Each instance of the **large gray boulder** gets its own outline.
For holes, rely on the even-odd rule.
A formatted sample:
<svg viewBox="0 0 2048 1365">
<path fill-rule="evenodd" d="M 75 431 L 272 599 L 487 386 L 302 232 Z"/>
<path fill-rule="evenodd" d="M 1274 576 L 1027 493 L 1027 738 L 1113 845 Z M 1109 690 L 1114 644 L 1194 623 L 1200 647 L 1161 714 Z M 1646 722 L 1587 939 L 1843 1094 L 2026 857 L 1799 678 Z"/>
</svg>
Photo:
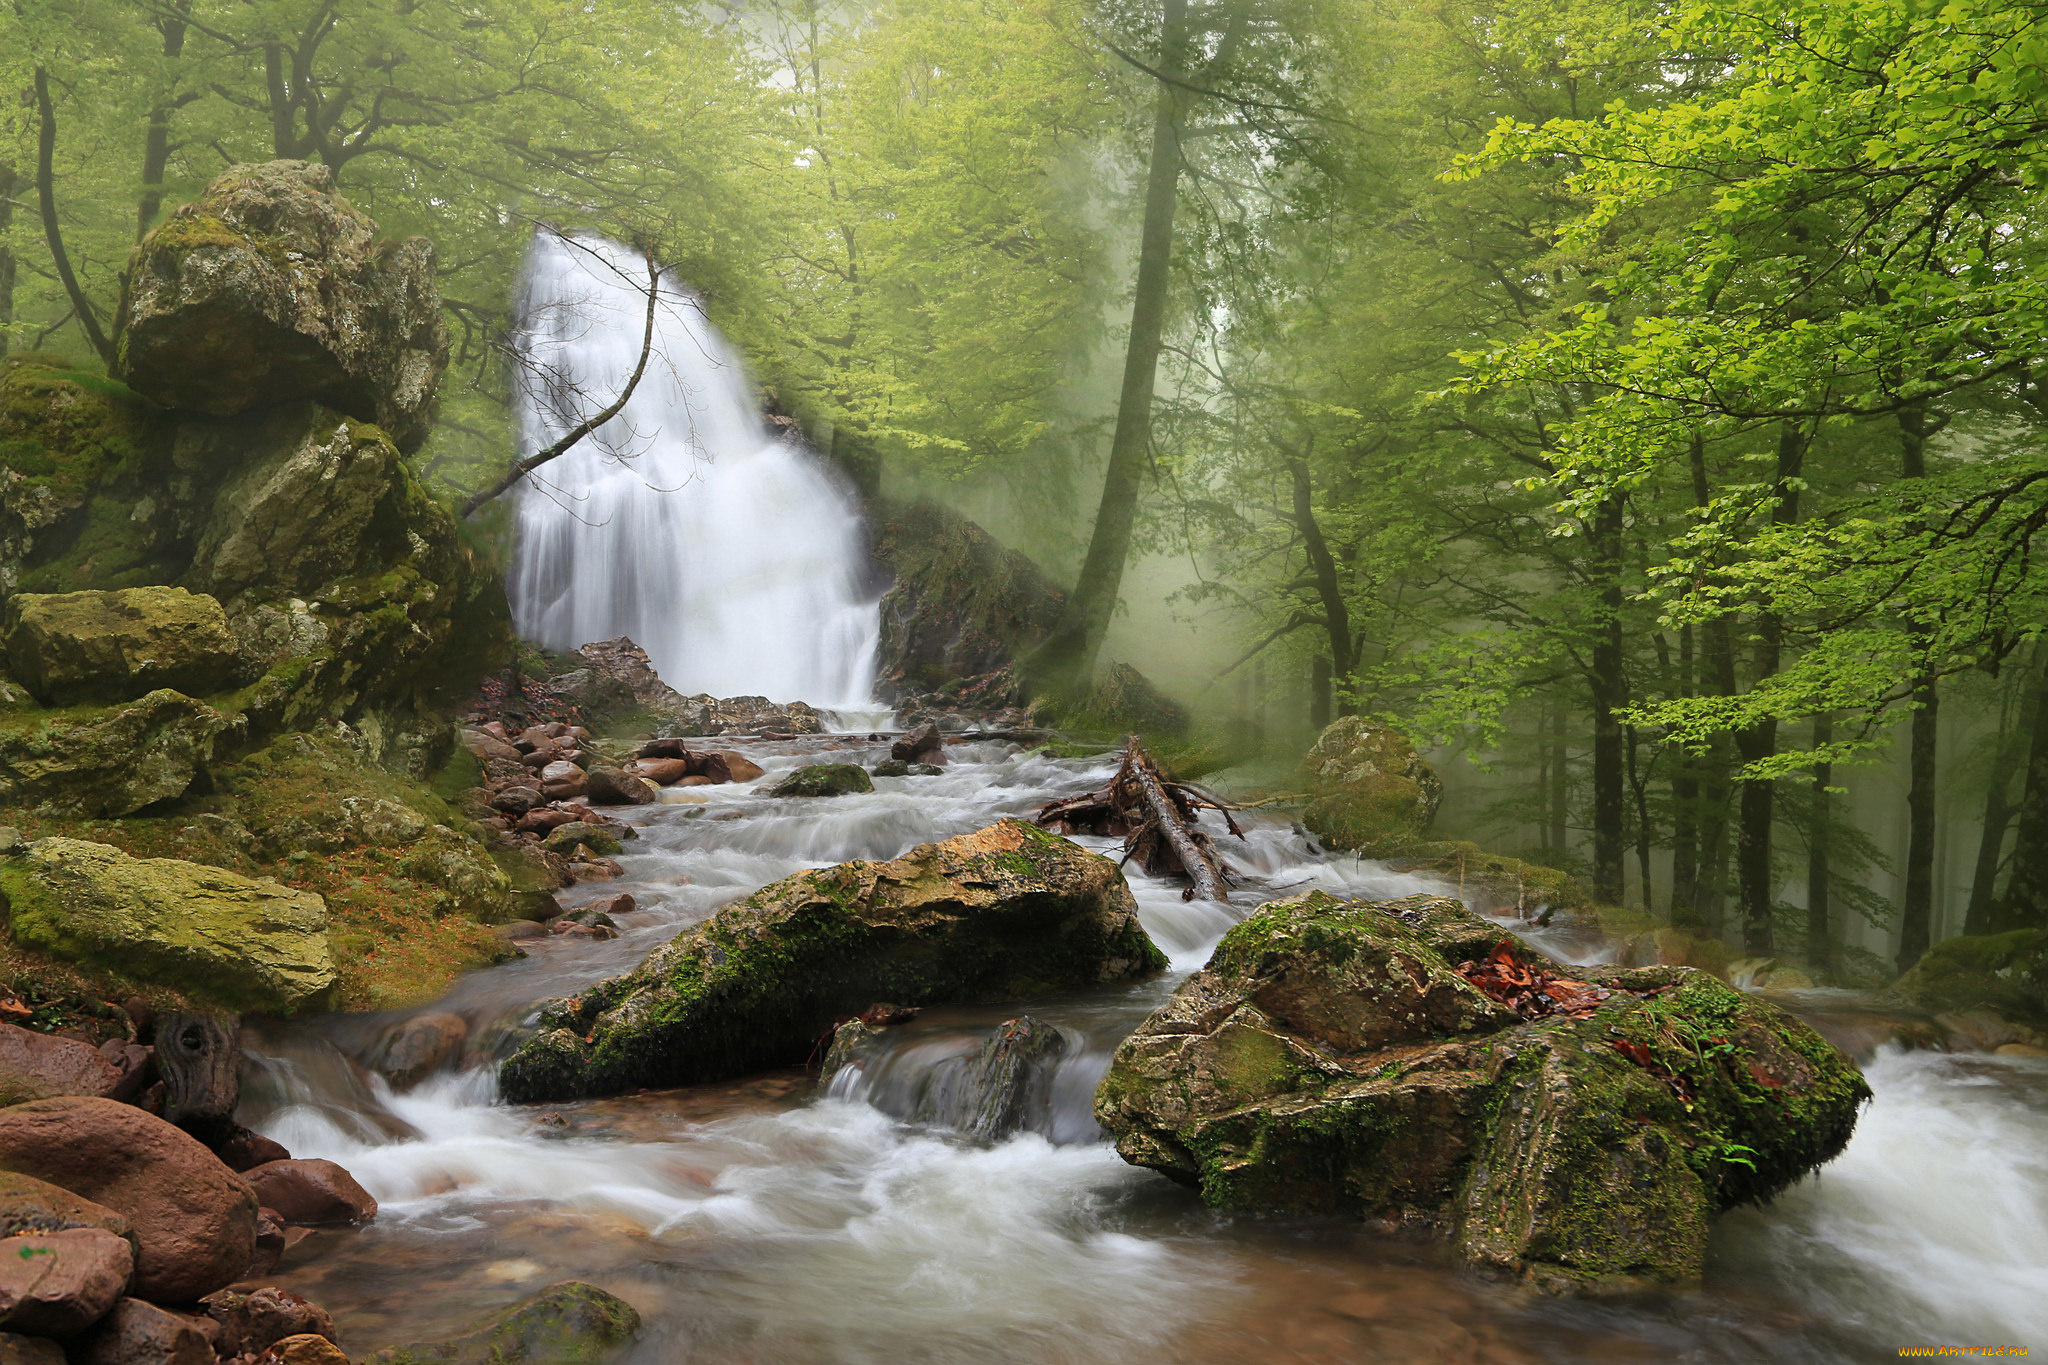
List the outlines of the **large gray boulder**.
<svg viewBox="0 0 2048 1365">
<path fill-rule="evenodd" d="M 697 1083 L 768 1066 L 801 1064 L 833 1023 L 882 999 L 912 1005 L 968 1000 L 1008 1000 L 1054 995 L 1139 976 L 1167 964 L 1138 921 L 1135 902 L 1115 863 L 1025 822 L 1007 818 L 986 829 L 915 849 L 890 862 L 854 862 L 797 875 L 771 885 L 672 939 L 629 974 L 548 1008 L 539 1033 L 500 1069 L 501 1091 L 513 1101 L 552 1100 L 637 1086 Z"/>
<path fill-rule="evenodd" d="M 232 168 L 212 181 L 199 201 L 183 206 L 141 243 L 131 264 L 119 317 L 117 374 L 142 394 L 168 407 L 226 416 L 282 402 L 311 399 L 383 428 L 402 448 L 413 449 L 425 436 L 436 382 L 447 364 L 448 338 L 434 281 L 432 245 L 420 237 L 398 242 L 378 237 L 375 223 L 334 192 L 332 170 L 321 164 L 278 161 Z"/>
</svg>

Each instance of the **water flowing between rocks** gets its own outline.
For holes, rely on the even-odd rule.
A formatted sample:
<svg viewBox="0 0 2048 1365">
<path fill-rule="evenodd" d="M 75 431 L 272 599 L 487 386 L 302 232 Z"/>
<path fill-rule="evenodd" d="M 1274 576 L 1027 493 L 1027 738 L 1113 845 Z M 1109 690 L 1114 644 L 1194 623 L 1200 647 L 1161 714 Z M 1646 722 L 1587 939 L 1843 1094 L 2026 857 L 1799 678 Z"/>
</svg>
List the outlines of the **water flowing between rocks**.
<svg viewBox="0 0 2048 1365">
<path fill-rule="evenodd" d="M 242 1119 L 303 1155 L 341 1160 L 378 1197 L 383 1212 L 361 1231 L 323 1231 L 288 1257 L 278 1279 L 333 1310 L 354 1353 L 453 1331 L 481 1312 L 560 1279 L 587 1279 L 632 1301 L 647 1323 L 629 1362 L 802 1362 L 1285 1362 L 1870 1361 L 1910 1344 L 2048 1343 L 2048 1064 L 2021 1059 L 1881 1051 L 1867 1067 L 1876 1096 L 1845 1155 L 1768 1207 L 1724 1216 L 1703 1289 L 1601 1304 L 1537 1298 L 1453 1268 L 1428 1244 L 1339 1220 L 1231 1220 L 1207 1213 L 1191 1193 L 1120 1161 L 1089 1118 L 1089 1098 L 1115 1044 L 1193 968 L 1235 919 L 1285 887 L 1376 897 L 1455 889 L 1350 857 L 1326 858 L 1280 819 L 1256 819 L 1231 858 L 1248 876 L 1229 907 L 1181 901 L 1178 887 L 1127 869 L 1146 927 L 1174 963 L 1166 977 L 1027 1007 L 1067 1036 L 1041 1112 L 1021 1135 L 983 1144 L 904 1116 L 1019 1006 L 933 1009 L 889 1035 L 890 1053 L 826 1093 L 803 1071 L 557 1106 L 495 1105 L 492 1053 L 540 1001 L 626 969 L 668 936 L 770 880 L 852 858 L 886 858 L 1101 783 L 1106 762 L 1046 759 L 994 741 L 955 746 L 942 776 L 878 779 L 874 793 L 808 801 L 766 795 L 780 773 L 815 757 L 874 763 L 887 744 L 846 736 L 746 746 L 768 776 L 631 811 L 625 879 L 564 896 L 631 891 L 640 906 L 615 942 L 539 942 L 528 959 L 470 976 L 433 1009 L 464 1014 L 473 1029 L 466 1064 L 397 1095 L 363 1065 L 401 1016 L 336 1016 L 256 1035 Z M 1568 960 L 1598 957 L 1598 941 L 1518 925 L 1541 949 Z"/>
</svg>

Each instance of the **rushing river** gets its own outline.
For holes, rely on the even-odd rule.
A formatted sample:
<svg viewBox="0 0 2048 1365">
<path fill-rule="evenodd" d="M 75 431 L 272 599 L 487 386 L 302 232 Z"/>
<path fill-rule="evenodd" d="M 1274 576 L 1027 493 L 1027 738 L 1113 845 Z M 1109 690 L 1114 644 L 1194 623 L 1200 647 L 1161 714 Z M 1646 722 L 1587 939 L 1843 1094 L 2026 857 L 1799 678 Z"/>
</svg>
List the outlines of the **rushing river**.
<svg viewBox="0 0 2048 1365">
<path fill-rule="evenodd" d="M 333 1310 L 352 1354 L 456 1331 L 480 1313 L 565 1278 L 592 1281 L 635 1304 L 646 1323 L 629 1361 L 770 1365 L 1108 1365 L 1130 1362 L 1429 1362 L 1871 1362 L 1916 1345 L 2048 1345 L 2048 1063 L 1885 1050 L 1866 1066 L 1877 1096 L 1843 1157 L 1769 1206 L 1724 1217 L 1702 1290 L 1598 1304 L 1536 1297 L 1451 1267 L 1431 1243 L 1378 1236 L 1340 1221 L 1218 1218 L 1165 1178 L 1124 1165 L 1094 1127 L 1087 1102 L 1114 1046 L 1249 908 L 1281 891 L 1314 886 L 1373 898 L 1448 889 L 1362 860 L 1324 858 L 1281 820 L 1256 820 L 1230 858 L 1248 876 L 1233 908 L 1181 901 L 1178 886 L 1130 874 L 1147 929 L 1174 962 L 1166 978 L 1027 1007 L 1071 1036 L 1038 1131 L 982 1146 L 899 1120 L 919 1082 L 1025 1007 L 935 1009 L 892 1033 L 893 1051 L 857 1083 L 824 1096 L 803 1072 L 771 1073 L 721 1085 L 527 1109 L 495 1105 L 490 1053 L 539 1001 L 627 968 L 669 935 L 772 879 L 852 858 L 886 858 L 1101 783 L 1107 764 L 1043 759 L 993 741 L 952 748 L 944 776 L 877 780 L 873 795 L 779 801 L 763 794 L 782 770 L 820 756 L 873 763 L 886 746 L 842 738 L 749 746 L 770 774 L 752 785 L 695 789 L 690 803 L 637 809 L 624 882 L 578 888 L 573 897 L 631 890 L 641 906 L 616 942 L 540 942 L 528 959 L 471 976 L 437 1006 L 472 1021 L 470 1065 L 396 1095 L 360 1065 L 398 1016 L 317 1020 L 257 1040 L 242 1118 L 302 1155 L 343 1162 L 381 1202 L 381 1216 L 362 1230 L 318 1232 L 290 1252 L 277 1279 Z M 1546 952 L 1586 960 L 1598 947 L 1557 932 L 1531 933 Z"/>
</svg>

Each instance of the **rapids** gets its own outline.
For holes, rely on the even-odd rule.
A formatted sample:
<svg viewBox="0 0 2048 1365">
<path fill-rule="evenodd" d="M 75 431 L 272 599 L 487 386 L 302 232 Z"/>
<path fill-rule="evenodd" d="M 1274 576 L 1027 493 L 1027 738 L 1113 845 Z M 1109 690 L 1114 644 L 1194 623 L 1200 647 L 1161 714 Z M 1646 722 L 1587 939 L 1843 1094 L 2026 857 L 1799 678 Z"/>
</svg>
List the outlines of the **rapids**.
<svg viewBox="0 0 2048 1365">
<path fill-rule="evenodd" d="M 288 1255 L 278 1279 L 333 1310 L 352 1354 L 456 1330 L 480 1312 L 567 1277 L 593 1281 L 636 1304 L 647 1326 L 629 1361 L 876 1365 L 1293 1362 L 1865 1362 L 1913 1345 L 2048 1342 L 2048 1064 L 2003 1058 L 1881 1052 L 1868 1067 L 1877 1095 L 1846 1155 L 1772 1205 L 1724 1217 L 1703 1289 L 1600 1304 L 1534 1298 L 1449 1267 L 1428 1243 L 1385 1237 L 1342 1221 L 1222 1219 L 1161 1177 L 1124 1166 L 1093 1126 L 1088 1099 L 1112 1049 L 1252 904 L 1304 885 L 1375 898 L 1448 888 L 1353 858 L 1327 858 L 1281 820 L 1258 818 L 1229 856 L 1250 878 L 1232 908 L 1182 902 L 1177 886 L 1131 873 L 1145 925 L 1174 962 L 1166 978 L 1028 1007 L 1069 1034 L 1047 1122 L 990 1146 L 902 1122 L 923 1082 L 974 1046 L 1018 1007 L 934 1009 L 892 1033 L 892 1053 L 827 1096 L 801 1071 L 531 1110 L 495 1105 L 490 1054 L 538 1001 L 624 969 L 670 934 L 773 878 L 846 859 L 887 857 L 1100 783 L 1105 762 L 1048 760 L 993 741 L 951 747 L 943 776 L 878 780 L 872 795 L 777 801 L 764 791 L 800 760 L 876 761 L 886 745 L 848 736 L 748 746 L 769 774 L 751 785 L 694 789 L 685 802 L 635 809 L 624 882 L 575 889 L 586 897 L 628 888 L 642 906 L 615 943 L 538 943 L 529 959 L 470 976 L 441 1004 L 473 1022 L 470 1065 L 397 1095 L 362 1065 L 398 1016 L 315 1019 L 254 1035 L 242 1119 L 303 1155 L 342 1161 L 383 1204 L 368 1228 L 319 1232 Z M 1517 925 L 1549 953 L 1584 960 L 1595 954 L 1583 939 Z"/>
<path fill-rule="evenodd" d="M 683 693 L 802 700 L 824 707 L 862 708 L 870 701 L 880 624 L 858 512 L 824 464 L 794 439 L 770 433 L 739 357 L 704 316 L 695 296 L 663 277 L 658 290 L 649 365 L 621 414 L 539 471 L 517 499 L 516 552 L 507 584 L 521 635 L 560 651 L 625 634 L 645 649 L 660 676 Z M 630 251 L 603 238 L 542 233 L 533 240 L 517 310 L 518 408 L 522 455 L 539 450 L 610 405 L 640 361 L 648 304 L 646 265 Z"/>
</svg>

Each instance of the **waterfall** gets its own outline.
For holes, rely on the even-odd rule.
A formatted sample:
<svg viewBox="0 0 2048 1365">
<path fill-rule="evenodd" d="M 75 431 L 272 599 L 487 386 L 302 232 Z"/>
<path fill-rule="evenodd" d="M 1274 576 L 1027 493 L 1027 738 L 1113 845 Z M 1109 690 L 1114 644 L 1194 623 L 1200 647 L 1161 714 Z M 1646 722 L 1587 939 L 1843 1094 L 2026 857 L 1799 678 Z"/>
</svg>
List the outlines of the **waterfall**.
<svg viewBox="0 0 2048 1365">
<path fill-rule="evenodd" d="M 525 637 L 560 651 L 625 634 L 644 648 L 662 679 L 684 694 L 755 695 L 831 708 L 858 707 L 870 701 L 879 631 L 878 603 L 866 587 L 866 554 L 858 510 L 824 464 L 794 436 L 777 435 L 765 423 L 739 357 L 703 314 L 696 297 L 664 275 L 657 299 L 652 357 L 625 410 L 568 453 L 541 467 L 516 502 L 517 547 L 508 585 L 517 627 Z M 539 450 L 614 401 L 640 358 L 647 308 L 647 266 L 634 251 L 602 238 L 542 232 L 529 252 L 514 344 L 521 359 L 518 410 L 522 454 Z"/>
</svg>

